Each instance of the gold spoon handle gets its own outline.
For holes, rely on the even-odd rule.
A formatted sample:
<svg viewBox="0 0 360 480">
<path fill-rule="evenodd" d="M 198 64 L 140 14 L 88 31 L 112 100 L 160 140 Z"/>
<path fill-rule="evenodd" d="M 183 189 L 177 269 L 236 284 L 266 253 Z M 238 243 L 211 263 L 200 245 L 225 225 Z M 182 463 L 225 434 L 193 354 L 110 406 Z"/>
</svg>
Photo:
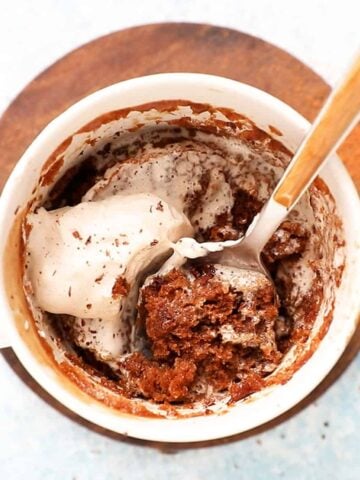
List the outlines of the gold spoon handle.
<svg viewBox="0 0 360 480">
<path fill-rule="evenodd" d="M 273 200 L 290 210 L 313 180 L 327 157 L 337 147 L 357 116 L 360 112 L 360 52 L 350 69 L 338 86 L 329 97 L 308 134 L 293 158 L 276 188 L 273 194 Z"/>
</svg>

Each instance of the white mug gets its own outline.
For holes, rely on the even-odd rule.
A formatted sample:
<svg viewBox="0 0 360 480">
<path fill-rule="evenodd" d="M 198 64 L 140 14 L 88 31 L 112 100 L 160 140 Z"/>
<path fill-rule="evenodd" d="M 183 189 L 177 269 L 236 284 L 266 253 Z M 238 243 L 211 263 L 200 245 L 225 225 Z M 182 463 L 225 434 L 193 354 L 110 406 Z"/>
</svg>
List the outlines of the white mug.
<svg viewBox="0 0 360 480">
<path fill-rule="evenodd" d="M 24 306 L 14 307 L 14 299 L 9 297 L 9 284 L 12 280 L 12 270 L 19 254 L 15 247 L 9 252 L 8 239 L 17 211 L 26 205 L 38 180 L 43 164 L 56 148 L 70 136 L 97 117 L 111 111 L 160 100 L 183 99 L 195 102 L 230 108 L 253 120 L 258 127 L 269 132 L 269 124 L 282 132 L 281 142 L 292 151 L 296 149 L 309 127 L 309 123 L 289 106 L 268 94 L 250 86 L 224 78 L 199 74 L 178 73 L 154 75 L 130 80 L 113 85 L 88 96 L 71 107 L 49 124 L 33 142 L 16 165 L 3 191 L 0 204 L 0 251 L 1 255 L 0 274 L 0 305 L 1 311 L 0 336 L 0 346 L 11 346 L 23 365 L 37 382 L 62 404 L 89 421 L 112 431 L 138 438 L 157 441 L 178 442 L 204 441 L 228 436 L 248 430 L 266 422 L 288 410 L 310 393 L 322 380 L 340 357 L 356 328 L 359 309 L 359 284 L 360 263 L 359 254 L 360 212 L 358 195 L 349 175 L 335 154 L 320 174 L 333 193 L 344 228 L 346 243 L 346 262 L 341 284 L 337 291 L 333 318 L 328 331 L 311 357 L 285 384 L 269 387 L 245 400 L 237 403 L 220 414 L 202 415 L 186 418 L 150 418 L 139 415 L 131 415 L 107 406 L 84 393 L 63 374 L 59 372 L 39 342 L 34 341 L 34 334 L 25 329 L 28 314 Z"/>
</svg>

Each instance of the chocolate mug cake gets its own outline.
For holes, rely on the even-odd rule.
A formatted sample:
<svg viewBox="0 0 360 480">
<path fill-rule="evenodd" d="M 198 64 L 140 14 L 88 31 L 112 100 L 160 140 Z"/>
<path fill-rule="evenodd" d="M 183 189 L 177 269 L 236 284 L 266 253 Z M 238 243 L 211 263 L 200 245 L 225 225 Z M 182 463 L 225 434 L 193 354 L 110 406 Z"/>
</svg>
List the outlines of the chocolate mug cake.
<svg viewBox="0 0 360 480">
<path fill-rule="evenodd" d="M 187 415 L 203 412 L 219 402 L 231 404 L 267 386 L 287 381 L 312 353 L 331 322 L 335 288 L 340 282 L 344 264 L 342 227 L 333 198 L 324 181 L 318 178 L 273 235 L 262 253 L 263 261 L 270 273 L 272 282 L 221 264 L 221 255 L 215 259 L 174 261 L 184 238 L 193 237 L 197 242 L 233 240 L 243 235 L 270 195 L 291 157 L 291 152 L 277 140 L 235 111 L 175 100 L 144 105 L 110 113 L 93 121 L 62 145 L 47 162 L 23 220 L 23 279 L 27 300 L 41 338 L 51 349 L 60 368 L 86 392 L 116 408 L 143 414 L 186 409 Z M 320 313 L 324 320 L 316 329 L 316 323 Z M 290 360 L 296 350 L 296 361 Z"/>
</svg>

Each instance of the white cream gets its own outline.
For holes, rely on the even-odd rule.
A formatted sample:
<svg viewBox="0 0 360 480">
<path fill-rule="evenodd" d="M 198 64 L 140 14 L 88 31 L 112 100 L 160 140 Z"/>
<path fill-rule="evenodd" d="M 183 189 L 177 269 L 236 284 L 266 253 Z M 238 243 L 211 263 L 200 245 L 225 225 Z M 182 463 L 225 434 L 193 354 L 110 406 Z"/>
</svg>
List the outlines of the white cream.
<svg viewBox="0 0 360 480">
<path fill-rule="evenodd" d="M 262 273 L 258 271 L 247 269 L 242 269 L 219 264 L 215 264 L 216 277 L 221 281 L 228 285 L 231 285 L 235 289 L 242 292 L 246 295 L 256 292 L 259 288 L 263 288 L 272 284 L 271 280 Z M 221 256 L 220 261 L 221 263 Z"/>
<path fill-rule="evenodd" d="M 48 212 L 42 207 L 35 213 L 28 215 L 27 220 L 32 227 L 27 242 L 27 258 L 26 267 L 38 306 L 45 311 L 77 317 L 75 327 L 83 331 L 80 344 L 89 347 L 86 343 L 96 341 L 96 347 L 100 347 L 100 357 L 115 356 L 123 351 L 126 326 L 122 324 L 123 310 L 131 309 L 127 303 L 130 297 L 124 289 L 124 285 L 128 285 L 128 292 L 132 292 L 143 272 L 155 262 L 171 252 L 173 242 L 184 236 L 192 235 L 193 230 L 188 220 L 183 214 L 154 195 L 145 193 L 125 196 L 118 195 L 95 202 L 83 202 L 73 207 L 67 207 Z M 118 278 L 124 284 L 120 295 L 116 295 L 114 290 Z M 101 330 L 101 340 L 95 334 Z"/>
<path fill-rule="evenodd" d="M 215 223 L 217 215 L 230 211 L 234 201 L 231 188 L 225 177 L 224 173 L 231 160 L 221 155 L 222 152 L 208 146 L 190 141 L 186 145 L 180 144 L 173 144 L 160 148 L 155 148 L 150 144 L 144 147 L 134 162 L 126 163 L 119 163 L 108 169 L 103 178 L 88 191 L 82 199 L 86 201 L 90 200 L 95 201 L 114 195 L 150 192 L 155 194 L 181 211 L 187 212 L 189 208 L 193 206 L 193 197 L 201 192 L 201 201 L 195 201 L 196 207 L 190 218 L 192 224 L 204 229 Z M 203 181 L 204 175 L 209 175 L 208 183 L 204 192 Z"/>
</svg>

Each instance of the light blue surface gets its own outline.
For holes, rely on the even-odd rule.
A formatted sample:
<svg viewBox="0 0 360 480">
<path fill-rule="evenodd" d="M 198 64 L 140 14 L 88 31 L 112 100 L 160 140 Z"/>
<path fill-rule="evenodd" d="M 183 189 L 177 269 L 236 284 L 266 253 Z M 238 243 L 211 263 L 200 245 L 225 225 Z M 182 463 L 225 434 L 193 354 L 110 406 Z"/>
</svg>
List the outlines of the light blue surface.
<svg viewBox="0 0 360 480">
<path fill-rule="evenodd" d="M 225 445 L 166 454 L 152 448 L 139 446 L 107 438 L 75 423 L 52 408 L 22 383 L 0 354 L 0 480 L 225 480 L 270 480 L 275 479 L 300 480 L 360 480 L 360 355 L 338 381 L 316 402 L 291 419 L 260 435 Z M 0 113 L 28 81 L 58 58 L 86 41 L 119 29 L 137 24 L 162 21 L 191 21 L 224 25 L 261 37 L 289 51 L 318 72 L 332 85 L 358 45 L 359 29 L 358 1 L 302 0 L 301 4 L 287 0 L 253 0 L 247 3 L 236 0 L 211 1 L 207 0 L 134 0 L 130 2 L 125 0 L 10 0 L 0 13 Z"/>
<path fill-rule="evenodd" d="M 261 434 L 228 444 L 196 449 L 181 450 L 171 454 L 162 452 L 154 448 L 131 444 L 95 433 L 71 420 L 50 406 L 24 385 L 0 355 L 0 480 L 118 480 L 122 479 L 141 480 L 223 480 L 261 479 L 328 480 L 360 480 L 360 455 L 359 450 L 360 432 L 360 355 L 355 359 L 345 373 L 314 403 L 298 414 L 274 428 Z"/>
</svg>

